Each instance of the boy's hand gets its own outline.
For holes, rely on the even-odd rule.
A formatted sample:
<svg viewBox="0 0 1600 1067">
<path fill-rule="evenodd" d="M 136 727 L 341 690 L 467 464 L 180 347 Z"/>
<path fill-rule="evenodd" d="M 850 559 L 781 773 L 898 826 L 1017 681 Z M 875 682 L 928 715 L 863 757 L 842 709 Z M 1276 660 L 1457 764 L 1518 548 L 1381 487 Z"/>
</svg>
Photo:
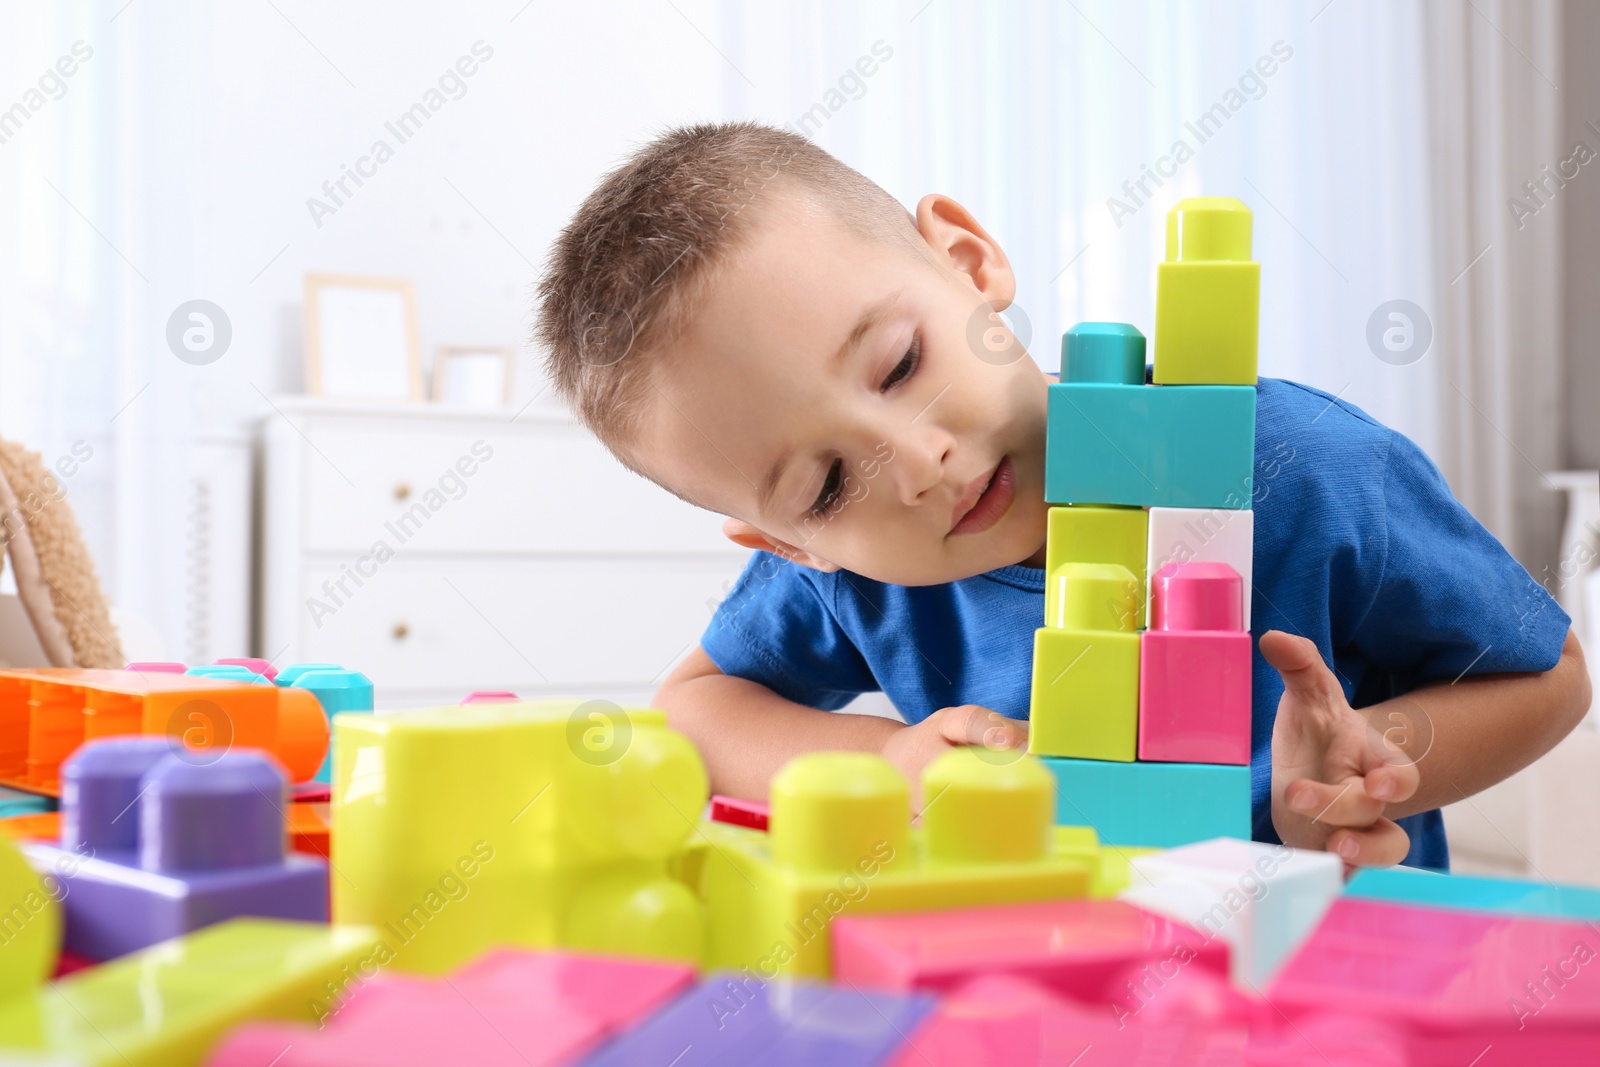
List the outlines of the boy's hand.
<svg viewBox="0 0 1600 1067">
<path fill-rule="evenodd" d="M 913 807 L 920 810 L 920 782 L 923 768 L 954 745 L 984 745 L 991 748 L 1026 748 L 1028 736 L 1028 722 L 1008 718 L 992 710 L 975 704 L 942 708 L 917 724 L 905 726 L 893 732 L 884 743 L 882 753 L 911 783 Z"/>
<path fill-rule="evenodd" d="M 1260 637 L 1261 654 L 1282 676 L 1285 686 L 1276 717 L 1272 742 L 1271 819 L 1282 841 L 1290 846 L 1332 851 L 1341 856 L 1348 867 L 1393 865 L 1401 861 L 1409 850 L 1409 837 L 1394 821 L 1383 816 L 1386 804 L 1407 800 L 1417 789 L 1421 780 L 1415 764 L 1369 724 L 1367 717 L 1350 707 L 1337 680 L 1309 639 L 1271 630 Z"/>
</svg>

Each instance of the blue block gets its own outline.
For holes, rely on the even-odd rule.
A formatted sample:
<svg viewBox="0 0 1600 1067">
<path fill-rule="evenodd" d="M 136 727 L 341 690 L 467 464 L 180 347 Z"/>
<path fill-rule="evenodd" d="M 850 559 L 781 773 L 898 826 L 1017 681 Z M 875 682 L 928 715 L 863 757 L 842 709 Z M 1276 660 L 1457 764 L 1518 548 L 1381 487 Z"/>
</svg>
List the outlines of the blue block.
<svg viewBox="0 0 1600 1067">
<path fill-rule="evenodd" d="M 48 812 L 57 810 L 57 801 L 51 797 L 8 788 L 0 787 L 0 818 Z"/>
<path fill-rule="evenodd" d="M 1093 826 L 1101 841 L 1120 845 L 1174 847 L 1223 836 L 1249 840 L 1251 836 L 1250 768 L 1246 766 L 1189 763 L 1138 762 L 1130 763 L 1046 757 L 1042 762 L 1057 776 L 1057 824 Z"/>
<path fill-rule="evenodd" d="M 936 1003 L 930 994 L 907 995 L 789 980 L 764 981 L 748 972 L 715 974 L 651 1017 L 581 1062 L 587 1067 L 719 1067 L 759 1063 L 767 1067 L 825 1064 L 829 1067 L 866 1067 L 886 1062 Z"/>
<path fill-rule="evenodd" d="M 331 784 L 332 745 L 332 719 L 335 714 L 347 712 L 371 712 L 374 707 L 374 689 L 372 683 L 360 672 L 338 668 L 320 668 L 313 665 L 294 665 L 286 670 L 295 672 L 289 682 L 283 684 L 308 690 L 317 698 L 329 720 L 330 732 L 330 744 L 323 763 L 313 780 L 322 783 Z"/>
<path fill-rule="evenodd" d="M 272 685 L 270 680 L 242 665 L 228 664 L 212 664 L 190 667 L 184 673 L 188 675 Z"/>
<path fill-rule="evenodd" d="M 341 665 L 332 663 L 296 663 L 285 667 L 278 672 L 274 680 L 277 685 L 281 687 L 291 686 L 301 675 L 311 671 L 330 670 L 342 670 Z"/>
<path fill-rule="evenodd" d="M 1505 878 L 1447 874 L 1404 867 L 1362 869 L 1346 886 L 1347 896 L 1484 913 L 1591 921 L 1600 920 L 1600 889 Z"/>
<path fill-rule="evenodd" d="M 1139 385 L 1146 381 L 1146 338 L 1135 326 L 1120 323 L 1086 322 L 1075 325 L 1063 335 L 1060 379 L 1064 382 L 1094 382 Z"/>
<path fill-rule="evenodd" d="M 1254 452 L 1256 389 L 1250 386 L 1167 386 L 1066 382 L 1049 386 L 1045 494 L 1051 504 L 1080 503 L 1242 509 L 1251 507 Z"/>
</svg>

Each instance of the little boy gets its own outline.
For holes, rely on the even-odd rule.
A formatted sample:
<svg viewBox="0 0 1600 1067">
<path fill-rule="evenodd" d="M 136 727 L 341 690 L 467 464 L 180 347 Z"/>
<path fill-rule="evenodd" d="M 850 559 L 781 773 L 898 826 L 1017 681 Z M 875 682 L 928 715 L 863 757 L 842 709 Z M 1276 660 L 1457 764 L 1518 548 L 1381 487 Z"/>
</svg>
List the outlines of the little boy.
<svg viewBox="0 0 1600 1067">
<path fill-rule="evenodd" d="M 795 754 L 824 748 L 880 751 L 915 783 L 924 765 L 951 744 L 1025 745 L 1033 635 L 1043 616 L 1045 516 L 1043 486 L 1048 382 L 993 313 L 1012 301 L 1016 282 L 1002 248 L 965 209 L 944 195 L 924 196 L 912 216 L 878 186 L 801 137 L 747 122 L 676 129 L 645 147 L 590 194 L 554 247 L 540 289 L 539 333 L 555 388 L 622 463 L 692 503 L 726 516 L 725 535 L 756 552 L 701 639 L 656 694 L 672 723 L 700 747 L 716 792 L 764 798 L 771 775 Z M 1440 805 L 1475 793 L 1537 759 L 1580 721 L 1591 694 L 1567 614 L 1453 498 L 1438 471 L 1413 443 L 1336 398 L 1289 381 L 1261 379 L 1256 430 L 1252 780 L 1254 837 L 1337 852 L 1348 864 L 1448 866 Z M 862 692 L 883 690 L 906 721 L 832 712 Z"/>
</svg>

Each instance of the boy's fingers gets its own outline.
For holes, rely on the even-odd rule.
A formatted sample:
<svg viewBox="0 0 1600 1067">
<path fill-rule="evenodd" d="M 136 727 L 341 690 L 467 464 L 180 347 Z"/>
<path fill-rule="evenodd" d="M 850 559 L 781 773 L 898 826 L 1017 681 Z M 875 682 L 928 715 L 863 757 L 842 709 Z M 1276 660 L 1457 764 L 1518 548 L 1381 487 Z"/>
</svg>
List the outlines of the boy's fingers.
<svg viewBox="0 0 1600 1067">
<path fill-rule="evenodd" d="M 1308 639 L 1279 631 L 1268 631 L 1260 638 L 1259 647 L 1264 659 L 1280 673 L 1287 690 L 1298 695 L 1324 701 L 1344 699 L 1343 691 L 1338 682 L 1323 660 L 1315 644 Z"/>
<path fill-rule="evenodd" d="M 1356 866 L 1392 866 L 1401 862 L 1408 853 L 1410 846 L 1409 835 L 1392 820 L 1380 819 L 1371 826 L 1363 829 L 1341 829 L 1331 835 L 1327 843 L 1327 850 L 1336 853 L 1348 864 Z"/>
<path fill-rule="evenodd" d="M 1382 803 L 1393 803 L 1403 801 L 1412 797 L 1420 785 L 1420 774 L 1415 763 L 1406 760 L 1399 762 L 1382 764 L 1366 774 L 1364 784 L 1366 793 Z"/>
<path fill-rule="evenodd" d="M 964 705 L 948 709 L 941 715 L 940 730 L 941 736 L 950 743 L 960 745 L 986 745 L 990 747 L 1019 747 L 1027 743 L 1027 725 L 986 708 L 975 705 Z"/>
<path fill-rule="evenodd" d="M 1291 810 L 1329 827 L 1366 827 L 1381 817 L 1385 802 L 1370 795 L 1362 778 L 1353 776 L 1337 784 L 1324 783 L 1309 779 L 1301 779 L 1290 784 L 1285 791 L 1285 800 Z"/>
</svg>

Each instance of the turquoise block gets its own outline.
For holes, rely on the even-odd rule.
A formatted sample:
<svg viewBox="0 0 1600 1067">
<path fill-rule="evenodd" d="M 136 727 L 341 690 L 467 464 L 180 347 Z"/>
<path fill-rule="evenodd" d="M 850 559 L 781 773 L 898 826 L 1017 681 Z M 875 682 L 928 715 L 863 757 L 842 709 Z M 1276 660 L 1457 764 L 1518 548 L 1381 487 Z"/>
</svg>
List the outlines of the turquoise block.
<svg viewBox="0 0 1600 1067">
<path fill-rule="evenodd" d="M 1064 382 L 1091 382 L 1139 385 L 1145 382 L 1146 338 L 1132 324 L 1088 322 L 1077 324 L 1063 335 L 1060 378 Z"/>
<path fill-rule="evenodd" d="M 1045 494 L 1051 504 L 1080 503 L 1243 509 L 1251 507 L 1255 425 L 1256 389 L 1250 386 L 1167 386 L 1066 382 L 1049 386 Z"/>
<path fill-rule="evenodd" d="M 318 700 L 329 719 L 330 729 L 330 744 L 323 763 L 313 780 L 331 785 L 332 745 L 332 718 L 337 713 L 370 713 L 374 707 L 374 689 L 372 683 L 360 672 L 338 668 L 315 669 L 313 665 L 295 665 L 304 669 L 296 670 L 290 684 L 294 687 L 309 690 Z"/>
<path fill-rule="evenodd" d="M 310 671 L 333 670 L 342 670 L 342 665 L 331 663 L 296 663 L 285 667 L 278 672 L 274 680 L 279 687 L 286 687 L 292 685 L 302 675 Z"/>
<path fill-rule="evenodd" d="M 56 811 L 59 804 L 55 798 L 8 788 L 0 787 L 0 818 Z"/>
<path fill-rule="evenodd" d="M 1088 825 L 1095 829 L 1102 843 L 1169 848 L 1224 836 L 1247 840 L 1251 837 L 1250 771 L 1248 766 L 1144 762 L 1128 763 L 1048 757 L 1042 761 L 1057 777 L 1057 823 L 1063 825 Z"/>
<path fill-rule="evenodd" d="M 211 678 L 266 684 L 272 684 L 270 680 L 242 665 L 222 664 L 192 666 L 183 673 L 190 675 Z"/>
<path fill-rule="evenodd" d="M 1346 896 L 1485 913 L 1592 921 L 1600 920 L 1600 889 L 1496 877 L 1453 875 L 1404 867 L 1362 869 L 1346 886 Z"/>
</svg>

